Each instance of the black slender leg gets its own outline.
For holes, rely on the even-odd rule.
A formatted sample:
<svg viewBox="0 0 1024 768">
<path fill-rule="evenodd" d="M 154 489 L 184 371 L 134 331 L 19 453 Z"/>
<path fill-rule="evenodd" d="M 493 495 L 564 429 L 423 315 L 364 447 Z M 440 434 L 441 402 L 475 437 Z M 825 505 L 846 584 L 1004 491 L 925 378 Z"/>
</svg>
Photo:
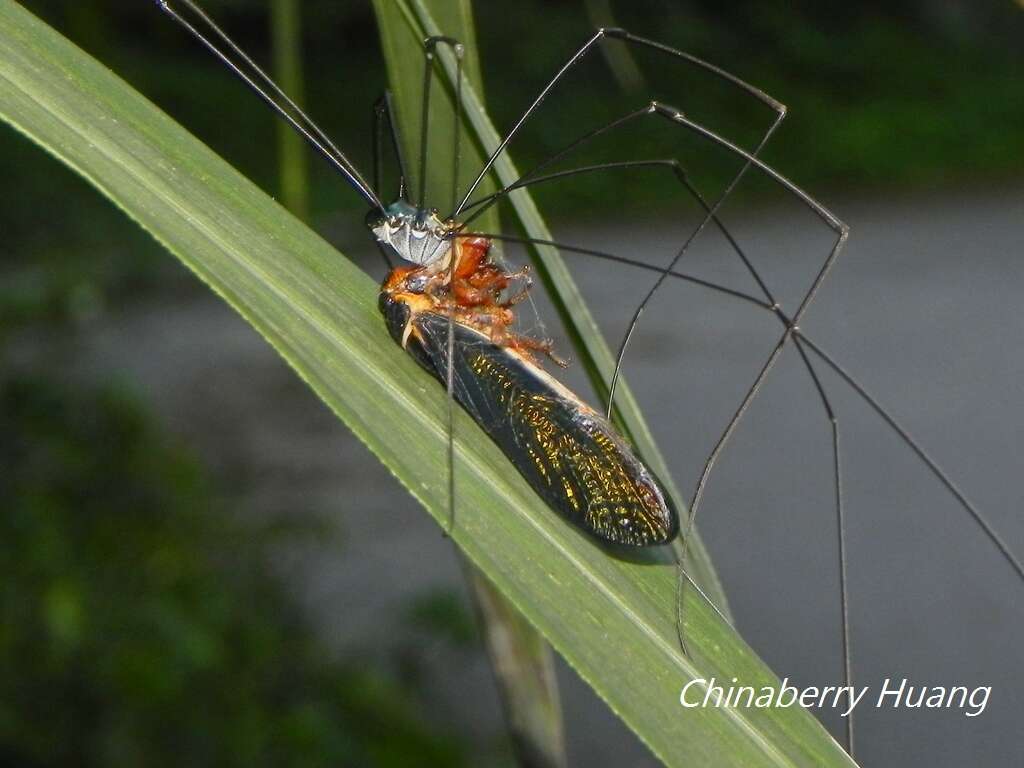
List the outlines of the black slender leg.
<svg viewBox="0 0 1024 768">
<path fill-rule="evenodd" d="M 384 131 L 387 126 L 387 138 L 397 162 L 399 171 L 399 184 L 397 198 L 408 201 L 408 170 L 399 133 L 393 104 L 393 100 L 390 90 L 385 90 L 374 106 L 374 125 L 373 136 L 374 170 L 373 175 L 375 188 L 380 195 L 382 188 L 382 181 L 381 177 L 383 162 L 383 149 L 385 142 Z"/>
<path fill-rule="evenodd" d="M 457 192 L 461 138 L 463 61 L 464 50 L 462 44 L 454 38 L 443 36 L 431 36 L 424 41 L 424 70 L 421 109 L 420 154 L 417 203 L 421 216 L 426 215 L 426 188 L 431 86 L 434 76 L 435 51 L 438 45 L 448 45 L 455 55 L 457 63 L 455 93 L 455 121 L 451 195 L 453 205 Z M 454 439 L 454 415 L 455 411 L 453 367 L 452 362 L 454 354 L 454 318 L 450 311 L 448 319 L 447 348 L 447 362 L 445 376 L 447 399 L 447 411 L 448 494 L 449 512 L 445 535 L 450 535 L 455 526 L 456 474 Z M 457 264 L 455 241 L 452 240 L 452 255 L 448 267 L 448 285 L 453 286 Z"/>
</svg>

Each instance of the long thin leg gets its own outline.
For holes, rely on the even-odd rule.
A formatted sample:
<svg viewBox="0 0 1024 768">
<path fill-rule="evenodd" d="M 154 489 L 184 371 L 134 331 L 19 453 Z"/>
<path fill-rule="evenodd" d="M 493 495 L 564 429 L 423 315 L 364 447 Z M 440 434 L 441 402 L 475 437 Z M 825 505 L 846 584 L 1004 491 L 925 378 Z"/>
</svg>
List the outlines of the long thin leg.
<svg viewBox="0 0 1024 768">
<path fill-rule="evenodd" d="M 900 439 L 928 468 L 978 525 L 1019 577 L 1024 581 L 1024 567 L 992 525 L 911 435 L 841 364 L 798 329 L 793 327 L 792 332 L 796 347 L 819 393 L 831 426 L 833 457 L 833 475 L 839 549 L 839 563 L 842 633 L 841 638 L 845 685 L 853 686 L 849 623 L 848 566 L 845 537 L 845 513 L 842 496 L 838 419 L 825 393 L 824 387 L 805 351 L 805 346 L 837 373 L 859 397 L 871 407 Z M 772 300 L 766 302 L 748 294 L 673 270 L 669 270 L 615 254 L 553 241 L 502 235 L 484 235 L 511 242 L 554 246 L 564 253 L 580 254 L 663 274 L 751 304 L 770 313 L 788 329 L 790 322 Z M 854 747 L 854 723 L 851 715 L 845 723 L 848 748 L 852 755 Z M 685 639 L 682 635 L 682 600 L 677 602 L 677 625 L 681 646 L 685 649 Z M 555 177 L 598 170 L 597 165 L 551 175 Z M 674 161 L 635 161 L 636 166 L 670 164 Z M 745 263 L 750 263 L 726 229 L 727 236 Z M 681 567 L 679 577 L 680 588 L 684 587 L 689 579 Z M 524 184 L 541 182 L 544 178 L 535 178 Z"/>
<path fill-rule="evenodd" d="M 776 118 L 763 135 L 754 151 L 749 154 L 739 150 L 745 161 L 739 171 L 731 180 L 714 204 L 709 206 L 690 184 L 677 161 L 663 161 L 674 164 L 678 177 L 705 209 L 705 217 L 686 240 L 666 270 L 654 283 L 635 311 L 619 348 L 609 388 L 607 415 L 611 416 L 614 403 L 614 396 L 626 350 L 643 311 L 664 282 L 666 276 L 685 255 L 709 222 L 714 221 L 735 246 L 735 242 L 716 218 L 717 212 L 754 162 L 757 154 L 766 144 L 785 116 L 785 109 L 780 106 Z M 678 124 L 682 115 L 675 109 L 652 101 L 641 109 L 631 112 L 581 136 L 512 184 L 477 202 L 481 205 L 463 226 L 478 216 L 500 197 L 515 188 L 543 180 L 549 180 L 591 170 L 636 167 L 635 162 L 610 163 L 541 176 L 534 175 L 541 169 L 548 166 L 594 138 L 624 126 L 636 119 L 648 115 L 656 115 Z M 767 296 L 771 295 L 763 281 L 746 258 L 741 249 L 735 249 Z M 693 123 L 705 137 L 718 137 L 697 124 Z M 720 140 L 730 148 L 736 148 L 730 143 Z M 646 164 L 655 165 L 658 161 L 646 161 Z M 776 174 L 777 180 L 786 181 Z"/>
<path fill-rule="evenodd" d="M 614 254 L 543 240 L 519 238 L 495 234 L 483 235 L 488 238 L 524 243 L 550 245 L 562 250 L 584 254 L 635 266 L 669 276 L 680 277 L 744 298 L 768 309 L 778 304 L 758 271 L 716 214 L 711 213 L 710 219 L 729 243 L 757 284 L 767 300 L 767 304 L 739 292 L 692 278 L 675 271 L 674 263 L 666 267 L 658 267 Z M 539 176 L 527 174 L 514 183 L 477 202 L 486 203 L 513 190 L 538 184 L 596 172 L 620 170 L 667 169 L 708 214 L 711 210 L 705 199 L 693 185 L 677 159 L 651 159 L 612 162 L 583 166 Z M 650 112 L 645 108 L 605 127 L 621 124 L 627 119 Z M 477 236 L 475 233 L 464 236 Z"/>
<path fill-rule="evenodd" d="M 650 113 L 649 104 L 588 132 L 579 137 L 535 166 L 529 171 L 523 174 L 512 184 L 464 206 L 463 211 L 475 209 L 471 215 L 460 219 L 461 227 L 465 227 L 511 191 L 543 180 L 573 175 L 575 170 L 544 176 L 539 176 L 540 171 L 552 165 L 585 144 L 591 141 Z"/>
<path fill-rule="evenodd" d="M 680 568 L 685 567 L 690 539 L 705 488 L 715 463 L 779 357 L 786 343 L 797 329 L 797 325 L 837 257 L 848 234 L 848 228 L 836 219 L 834 223 L 838 236 L 828 256 L 792 318 L 785 318 L 785 330 L 759 372 L 707 458 L 696 487 L 689 509 L 688 519 L 682 534 L 682 550 L 680 556 Z M 833 225 L 833 221 L 829 221 L 830 214 L 808 197 L 807 204 L 815 210 L 820 209 L 822 218 Z M 842 598 L 845 613 L 845 583 Z M 838 441 L 834 445 L 838 462 Z M 844 669 L 849 667 L 849 661 L 844 659 Z M 844 620 L 844 634 L 847 629 Z M 759 167 L 764 167 L 756 159 Z M 847 728 L 852 727 L 849 720 Z M 778 310 L 779 317 L 784 317 Z"/>
<path fill-rule="evenodd" d="M 472 196 L 499 156 L 560 80 L 579 63 L 598 42 L 606 38 L 617 39 L 627 43 L 651 49 L 698 67 L 743 90 L 774 110 L 777 114 L 776 123 L 781 121 L 785 114 L 785 107 L 770 96 L 730 73 L 692 55 L 657 42 L 640 37 L 620 28 L 600 28 L 570 57 L 527 108 L 491 154 L 463 196 L 462 200 L 449 217 L 456 219 L 469 202 Z"/>
<path fill-rule="evenodd" d="M 667 275 L 684 256 L 708 223 L 716 219 L 717 212 L 751 166 L 784 118 L 785 110 L 780 104 L 776 117 L 759 141 L 753 152 L 749 154 L 741 150 L 739 154 L 744 158 L 744 164 L 732 178 L 714 204 L 709 207 L 689 183 L 677 162 L 678 176 L 705 208 L 706 215 L 686 240 L 662 275 L 654 283 L 635 311 L 619 348 L 609 388 L 607 415 L 611 417 L 616 388 L 626 350 L 642 313 L 664 281 Z M 481 206 L 463 225 L 463 227 L 478 216 L 499 198 L 513 189 L 540 180 L 559 178 L 586 170 L 635 167 L 632 163 L 611 163 L 539 177 L 535 175 L 540 169 L 548 166 L 594 138 L 624 126 L 645 115 L 655 115 L 677 124 L 681 122 L 688 127 L 697 127 L 702 135 L 718 140 L 717 136 L 697 124 L 679 120 L 682 115 L 677 109 L 651 101 L 646 107 L 631 112 L 581 136 L 512 184 L 478 202 Z M 766 295 L 770 296 L 769 290 L 738 247 L 738 252 Z M 736 148 L 730 143 L 719 139 L 729 148 Z M 719 228 L 724 232 L 724 228 L 716 221 Z M 661 50 L 662 46 L 651 44 Z"/>
<path fill-rule="evenodd" d="M 455 114 L 454 129 L 454 142 L 451 201 L 453 206 L 457 191 L 459 168 L 462 98 L 461 94 L 463 71 L 464 46 L 456 39 L 445 36 L 431 36 L 424 41 L 424 72 L 421 105 L 420 161 L 419 170 L 419 192 L 417 204 L 422 212 L 426 210 L 426 178 L 431 85 L 434 77 L 434 67 L 435 51 L 438 45 L 446 45 L 451 48 L 456 58 Z"/>
<path fill-rule="evenodd" d="M 540 93 L 493 152 L 464 196 L 453 217 L 457 216 L 468 203 L 473 193 L 502 151 L 559 80 L 584 57 L 597 41 L 608 34 L 658 50 L 694 63 L 743 88 L 775 109 L 777 118 L 751 154 L 688 118 L 677 109 L 652 101 L 649 110 L 682 125 L 741 157 L 744 164 L 669 266 L 670 271 L 685 254 L 689 246 L 710 221 L 749 168 L 753 165 L 795 195 L 837 232 L 838 237 L 822 269 L 794 317 L 793 325 L 804 312 L 841 249 L 848 232 L 846 226 L 816 201 L 772 169 L 757 160 L 756 156 L 785 116 L 785 107 L 762 92 L 727 73 L 681 52 L 658 43 L 633 36 L 623 30 L 601 30 L 587 41 L 568 61 Z M 680 567 L 684 567 L 688 543 L 705 485 L 716 460 L 790 337 L 789 327 L 778 343 L 712 452 L 703 470 L 692 501 L 683 539 Z M 626 347 L 644 308 L 666 277 L 663 272 L 633 317 L 619 351 L 609 391 L 609 416 L 613 404 L 614 392 Z"/>
<path fill-rule="evenodd" d="M 772 299 L 770 308 L 785 325 L 784 332 L 709 456 L 696 489 L 686 529 L 681 569 L 685 562 L 686 545 L 695 520 L 703 490 L 715 462 L 788 340 L 800 331 L 797 325 L 835 261 L 848 235 L 848 228 L 826 209 L 788 181 L 756 159 L 756 152 L 749 154 L 686 117 L 677 110 L 655 103 L 652 107 L 664 116 L 675 121 L 744 158 L 746 162 L 740 176 L 753 164 L 801 200 L 837 233 L 837 238 L 820 270 L 792 318 L 788 318 Z M 841 490 L 838 423 L 810 362 L 801 349 L 801 355 L 817 386 L 833 428 L 833 457 L 841 557 L 841 600 L 843 612 L 844 667 L 849 680 L 849 648 L 846 589 L 845 544 Z M 600 34 L 588 41 L 545 88 L 492 155 L 464 197 L 456 213 L 460 212 L 496 158 L 562 75 L 583 56 L 600 36 Z M 1017 562 L 987 524 L 979 521 L 985 531 L 1015 567 L 1020 570 Z M 738 176 L 708 212 L 698 231 L 714 218 L 720 205 L 738 181 Z M 912 448 L 924 459 L 923 452 L 904 432 L 897 430 Z M 661 272 L 659 283 L 673 271 L 674 263 Z M 766 296 L 772 297 L 763 281 L 752 271 Z M 848 722 L 848 741 L 852 749 L 852 723 Z M 966 502 L 955 488 L 950 488 L 959 499 Z M 926 458 L 926 463 L 935 470 L 934 463 Z M 950 487 L 948 481 L 940 474 L 940 478 Z"/>
<path fill-rule="evenodd" d="M 355 167 L 322 130 L 310 118 L 193 0 L 156 0 L 158 7 L 199 41 L 275 111 L 319 153 L 329 161 L 348 181 L 353 188 L 376 210 L 383 211 L 383 206 L 378 196 Z M 181 4 L 214 38 L 219 39 L 225 49 L 221 48 L 197 28 L 194 23 L 178 12 L 173 6 Z"/>
<path fill-rule="evenodd" d="M 838 541 L 842 662 L 843 668 L 842 685 L 848 691 L 852 691 L 852 657 L 850 648 L 849 605 L 847 582 L 847 564 L 844 515 L 841 488 L 840 438 L 838 421 L 821 381 L 806 353 L 796 339 L 796 346 L 802 361 L 818 393 L 830 426 L 832 441 L 836 520 Z M 522 179 L 511 187 L 523 186 L 585 173 L 610 170 L 666 167 L 699 203 L 731 245 L 733 249 L 757 283 L 767 300 L 765 305 L 749 296 L 741 296 L 775 313 L 785 326 L 788 322 L 767 285 L 735 239 L 691 183 L 690 183 L 678 160 L 645 160 L 599 164 L 546 175 Z M 683 612 L 682 592 L 685 587 L 685 559 L 680 556 L 677 606 L 677 632 L 681 648 L 686 649 L 685 636 L 682 630 Z M 847 747 L 849 754 L 854 755 L 854 721 L 852 708 L 845 721 Z M 675 261 L 666 269 L 660 270 L 659 282 L 670 276 L 680 276 L 672 272 Z M 739 293 L 729 290 L 722 290 L 735 295 Z M 621 262 L 626 260 L 614 258 Z"/>
<path fill-rule="evenodd" d="M 436 46 L 444 44 L 451 48 L 456 57 L 455 120 L 451 191 L 452 206 L 457 195 L 461 142 L 463 65 L 464 47 L 458 40 L 445 36 L 431 36 L 424 41 L 424 73 L 422 94 L 418 204 L 420 217 L 426 215 L 426 187 L 431 85 L 434 77 L 434 63 Z M 455 525 L 456 475 L 455 470 L 454 419 L 455 413 L 453 360 L 455 347 L 454 322 L 454 308 L 450 308 L 448 315 L 447 340 L 447 361 L 445 375 L 447 405 L 448 511 L 448 522 L 444 534 L 449 536 Z M 452 254 L 448 267 L 448 286 L 454 285 L 455 272 L 458 265 L 457 251 L 452 242 Z"/>
<path fill-rule="evenodd" d="M 408 201 L 408 171 L 398 129 L 391 91 L 386 89 L 374 105 L 374 122 L 373 141 L 374 163 L 374 187 L 378 192 L 382 191 L 382 184 L 381 173 L 383 162 L 384 128 L 385 122 L 388 129 L 388 138 L 399 168 L 399 179 L 398 198 Z"/>
<path fill-rule="evenodd" d="M 728 149 L 734 149 L 745 160 L 744 164 L 712 205 L 706 208 L 705 216 L 685 241 L 670 264 L 669 269 L 673 268 L 686 254 L 695 240 L 712 220 L 750 167 L 756 164 L 763 170 L 768 168 L 757 161 L 757 155 L 765 145 L 781 122 L 785 112 L 780 112 L 777 119 L 768 129 L 752 153 L 747 153 L 695 123 L 686 120 L 678 110 L 653 101 L 650 106 L 651 113 L 691 128 L 699 128 L 699 133 L 717 141 Z M 607 412 L 610 417 L 612 411 L 616 386 L 627 347 L 642 314 L 647 305 L 664 282 L 666 275 L 662 274 L 655 282 L 638 306 L 630 322 L 619 349 L 609 389 Z M 776 174 L 777 180 L 786 181 Z"/>
<path fill-rule="evenodd" d="M 961 507 L 971 516 L 1019 577 L 1024 582 L 1024 566 L 1018 557 L 1014 555 L 1007 544 L 977 507 L 969 501 L 964 493 L 927 453 L 909 433 L 867 390 L 857 379 L 830 355 L 797 328 L 794 332 L 799 340 L 852 388 L 883 420 L 919 458 L 930 471 L 958 502 Z"/>
<path fill-rule="evenodd" d="M 701 125 L 690 120 L 675 108 L 655 103 L 655 108 L 667 117 L 741 157 L 798 198 L 831 228 L 836 232 L 837 238 L 814 280 L 791 318 L 787 318 L 785 330 L 761 368 L 706 461 L 698 481 L 690 506 L 687 522 L 682 533 L 683 539 L 681 561 L 685 563 L 690 533 L 694 526 L 709 476 L 719 456 L 758 392 L 768 374 L 777 361 L 786 343 L 790 338 L 838 256 L 848 236 L 848 227 L 824 207 L 787 179 L 755 157 Z M 701 230 L 715 213 L 723 198 L 709 211 L 701 225 Z"/>
<path fill-rule="evenodd" d="M 855 753 L 854 722 L 854 702 L 853 695 L 854 687 L 849 609 L 848 568 L 845 515 L 843 503 L 840 449 L 840 439 L 838 421 L 833 415 L 830 421 L 832 440 L 834 490 L 837 530 L 837 542 L 839 558 L 839 576 L 841 620 L 841 652 L 843 664 L 842 682 L 847 688 L 847 703 L 849 711 L 846 718 L 846 731 L 847 751 L 853 757 Z M 801 355 L 806 359 L 805 354 L 801 348 Z"/>
<path fill-rule="evenodd" d="M 454 372 L 453 359 L 455 347 L 454 338 L 454 308 L 450 308 L 448 316 L 446 381 L 447 411 L 446 415 L 448 436 L 447 448 L 448 470 L 448 524 L 444 534 L 449 537 L 454 529 L 455 519 L 456 483 L 454 438 L 455 434 L 454 422 L 455 414 L 454 385 Z M 449 274 L 449 285 L 453 284 L 456 260 L 453 256 Z"/>
<path fill-rule="evenodd" d="M 716 292 L 726 294 L 745 301 L 765 310 L 774 311 L 772 306 L 752 295 L 675 270 L 670 270 L 616 254 L 545 239 L 520 237 L 501 234 L 481 233 L 468 233 L 457 235 L 459 237 L 484 237 L 495 240 L 522 244 L 551 246 L 563 252 L 590 256 L 598 259 L 619 263 L 659 274 L 666 273 L 671 277 L 708 288 Z"/>
<path fill-rule="evenodd" d="M 764 304 L 747 295 L 739 296 L 775 313 L 785 326 L 789 323 L 767 285 L 737 242 L 686 176 L 678 161 L 673 159 L 608 163 L 523 179 L 511 186 L 523 186 L 580 174 L 605 170 L 651 168 L 663 167 L 669 169 L 705 210 L 707 219 L 713 220 L 755 280 L 768 301 Z M 839 565 L 843 686 L 852 691 L 852 658 L 850 653 L 846 547 L 841 488 L 841 471 L 839 453 L 839 434 L 838 421 L 818 376 L 803 350 L 798 348 L 801 358 L 818 392 L 830 426 L 832 438 L 836 517 L 839 547 Z M 676 608 L 677 633 L 681 648 L 687 652 L 683 628 L 683 599 L 686 544 L 679 559 L 679 573 Z M 853 755 L 853 712 L 845 720 L 848 752 Z M 678 259 L 678 255 L 666 269 L 654 269 L 660 273 L 655 289 L 669 276 L 679 276 L 672 271 Z M 739 293 L 714 285 L 716 290 L 737 295 Z M 611 124 L 616 126 L 633 117 L 635 113 Z M 650 300 L 653 289 L 644 301 Z M 614 258 L 621 262 L 630 260 Z M 609 400 L 609 415 L 612 406 Z"/>
<path fill-rule="evenodd" d="M 966 497 L 964 493 L 948 475 L 887 409 L 878 402 L 857 379 L 827 352 L 798 328 L 792 327 L 791 334 L 839 375 L 863 401 L 871 407 L 900 439 L 921 461 L 975 521 L 1022 581 L 1024 581 L 1024 566 L 987 519 Z M 589 256 L 622 264 L 657 273 L 666 273 L 664 268 L 614 254 L 546 239 L 526 238 L 497 234 L 486 234 L 485 237 L 517 243 L 553 246 L 563 252 Z M 718 294 L 732 297 L 769 312 L 785 326 L 790 322 L 776 307 L 749 294 L 671 269 L 667 273 L 669 277 L 708 289 Z M 459 237 L 482 236 L 465 234 Z"/>
<path fill-rule="evenodd" d="M 711 219 L 726 237 L 765 295 L 772 309 L 789 329 L 792 323 L 784 315 L 766 284 L 738 244 L 716 215 L 717 209 L 732 190 L 742 174 L 750 164 L 749 160 L 714 206 L 709 207 L 701 195 L 689 182 L 677 161 L 645 162 L 634 163 L 605 164 L 605 168 L 614 167 L 623 168 L 636 167 L 641 163 L 649 166 L 668 165 L 706 211 L 705 219 L 684 245 L 670 265 L 664 270 L 635 313 L 628 333 L 622 344 L 616 366 L 615 375 L 619 372 L 626 344 L 645 305 L 668 276 L 694 239 Z M 798 348 L 805 366 L 819 394 L 831 428 L 834 463 L 835 502 L 839 548 L 841 631 L 844 686 L 852 690 L 852 666 L 849 645 L 849 619 L 846 568 L 845 529 L 842 504 L 838 422 L 819 378 L 803 350 Z M 677 604 L 677 630 L 681 647 L 685 650 L 685 638 L 682 629 L 682 589 L 685 585 L 680 576 Z M 694 508 L 691 507 L 691 519 L 683 540 L 683 549 L 679 559 L 679 574 L 685 573 L 685 561 Z M 853 755 L 853 712 L 846 718 L 847 748 Z M 613 375 L 607 414 L 611 415 L 615 379 Z M 550 174 L 549 178 L 567 175 L 563 174 Z M 768 132 L 759 147 L 771 136 Z M 779 348 L 787 341 L 784 335 Z"/>
<path fill-rule="evenodd" d="M 611 162 L 583 166 L 540 176 L 526 175 L 516 182 L 477 202 L 483 205 L 513 190 L 560 179 L 602 171 L 664 168 L 670 171 L 700 205 L 706 214 L 710 211 L 710 206 L 692 184 L 678 160 L 674 159 L 652 159 Z M 531 240 L 489 234 L 484 236 L 494 239 L 508 239 L 519 242 L 549 245 L 562 249 L 592 255 L 651 270 L 670 276 L 680 277 L 671 264 L 667 267 L 657 267 L 620 256 L 575 247 L 551 241 Z M 761 276 L 738 243 L 716 214 L 712 214 L 711 219 L 743 263 L 768 301 L 767 309 L 778 303 Z"/>
<path fill-rule="evenodd" d="M 611 416 L 615 386 L 628 342 L 645 307 L 707 224 L 713 221 L 728 240 L 768 300 L 770 308 L 783 320 L 786 331 L 759 377 L 763 380 L 787 340 L 792 321 L 785 317 L 764 280 L 717 216 L 717 211 L 755 159 L 756 152 L 762 148 L 777 125 L 776 121 L 716 202 L 710 206 L 688 180 L 678 161 L 636 161 L 587 167 L 519 181 L 519 184 L 551 180 L 589 171 L 663 166 L 669 168 L 705 210 L 705 217 L 684 243 L 670 264 L 661 273 L 636 310 L 619 351 L 608 399 L 608 415 Z M 841 633 L 843 653 L 844 686 L 850 686 L 849 633 L 845 562 L 845 537 L 839 479 L 839 432 L 835 416 L 824 390 L 810 362 L 801 350 L 801 356 L 820 396 L 832 430 L 838 535 L 840 543 L 840 577 Z M 593 132 L 570 147 L 608 130 L 619 127 L 644 114 L 656 114 L 676 120 L 675 109 L 659 109 L 655 102 L 648 110 L 631 113 Z M 681 647 L 686 651 L 685 638 L 682 629 L 683 581 L 680 575 L 677 604 L 677 630 Z M 679 562 L 680 574 L 685 572 L 687 544 L 692 527 L 695 509 L 691 506 L 691 517 L 686 527 Z M 756 394 L 760 382 L 756 382 L 733 422 L 737 424 L 742 412 Z M 848 748 L 852 750 L 852 717 L 846 720 Z M 719 444 L 724 446 L 730 427 Z M 704 472 L 710 473 L 710 466 Z"/>
<path fill-rule="evenodd" d="M 845 720 L 847 750 L 850 755 L 854 756 L 854 722 L 852 660 L 850 643 L 849 602 L 847 583 L 848 564 L 846 543 L 840 453 L 840 437 L 838 419 L 819 376 L 800 342 L 799 336 L 794 336 L 794 344 L 812 380 L 818 394 L 830 426 L 833 465 L 834 497 L 836 516 L 839 572 L 841 647 L 843 668 L 842 683 L 847 691 L 847 701 L 849 712 Z"/>
</svg>

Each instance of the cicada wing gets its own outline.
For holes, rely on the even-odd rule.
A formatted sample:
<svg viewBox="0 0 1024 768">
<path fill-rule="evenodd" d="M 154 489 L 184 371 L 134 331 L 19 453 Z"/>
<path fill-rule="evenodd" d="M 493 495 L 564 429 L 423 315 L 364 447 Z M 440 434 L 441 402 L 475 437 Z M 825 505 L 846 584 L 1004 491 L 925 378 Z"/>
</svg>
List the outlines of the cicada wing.
<svg viewBox="0 0 1024 768">
<path fill-rule="evenodd" d="M 678 532 L 678 515 L 655 475 L 643 465 L 606 419 L 534 364 L 469 327 L 454 323 L 453 395 L 494 440 L 538 494 L 555 510 L 579 527 L 604 540 L 628 546 L 649 546 L 670 542 Z M 429 362 L 437 379 L 446 381 L 448 360 L 448 317 L 423 311 L 413 317 L 415 343 L 420 349 L 409 350 L 422 362 Z"/>
</svg>

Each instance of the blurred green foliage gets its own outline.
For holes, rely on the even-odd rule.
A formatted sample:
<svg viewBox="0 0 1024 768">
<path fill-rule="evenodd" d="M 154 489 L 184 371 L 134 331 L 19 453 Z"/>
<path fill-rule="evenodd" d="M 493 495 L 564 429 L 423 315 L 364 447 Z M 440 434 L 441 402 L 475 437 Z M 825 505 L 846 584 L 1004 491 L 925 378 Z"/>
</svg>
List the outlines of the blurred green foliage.
<svg viewBox="0 0 1024 768">
<path fill-rule="evenodd" d="M 371 664 L 331 662 L 282 588 L 267 572 L 269 539 L 227 515 L 197 463 L 155 430 L 137 405 L 114 390 L 80 391 L 42 378 L 8 376 L 0 384 L 0 488 L 4 514 L 0 515 L 0 748 L 3 765 L 391 766 L 465 764 L 457 742 L 435 731 L 415 709 L 416 695 Z"/>
<path fill-rule="evenodd" d="M 461 650 L 474 650 L 480 646 L 479 632 L 472 616 L 467 612 L 465 602 L 461 595 L 448 590 L 433 590 L 417 596 L 408 607 L 406 622 L 410 628 L 418 630 L 437 641 L 443 641 L 451 648 Z"/>
</svg>

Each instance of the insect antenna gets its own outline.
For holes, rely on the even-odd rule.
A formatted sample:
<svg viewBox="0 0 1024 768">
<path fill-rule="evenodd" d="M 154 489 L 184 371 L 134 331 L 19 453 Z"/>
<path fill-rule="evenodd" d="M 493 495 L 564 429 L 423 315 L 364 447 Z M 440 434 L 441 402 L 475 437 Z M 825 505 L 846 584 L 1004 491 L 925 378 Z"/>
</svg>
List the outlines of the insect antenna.
<svg viewBox="0 0 1024 768">
<path fill-rule="evenodd" d="M 384 206 L 377 195 L 355 167 L 330 139 L 312 120 L 193 0 L 155 0 L 158 7 L 193 36 L 284 119 L 320 154 L 324 157 L 341 173 L 368 204 L 378 211 L 384 211 Z M 173 6 L 180 5 L 227 49 L 222 49 Z"/>
</svg>

